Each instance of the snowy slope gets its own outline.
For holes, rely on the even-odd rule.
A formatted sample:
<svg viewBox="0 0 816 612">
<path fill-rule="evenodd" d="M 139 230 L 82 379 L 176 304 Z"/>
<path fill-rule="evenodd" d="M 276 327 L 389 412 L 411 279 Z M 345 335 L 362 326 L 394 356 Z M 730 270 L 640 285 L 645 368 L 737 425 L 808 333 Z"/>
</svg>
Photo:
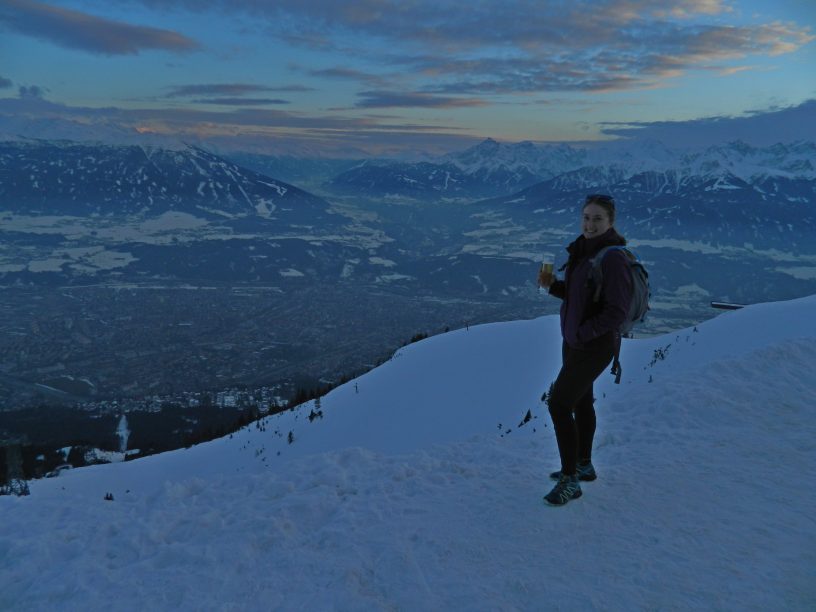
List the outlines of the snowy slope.
<svg viewBox="0 0 816 612">
<path fill-rule="evenodd" d="M 29 498 L 0 498 L 0 609 L 226 610 L 313 609 L 756 609 L 811 610 L 816 604 L 816 491 L 816 417 L 816 297 L 757 305 L 663 337 L 624 341 L 624 383 L 618 386 L 605 374 L 597 387 L 598 429 L 595 458 L 599 481 L 584 484 L 584 496 L 562 508 L 545 507 L 540 498 L 551 486 L 545 474 L 558 467 L 556 447 L 540 395 L 557 373 L 560 347 L 556 317 L 481 326 L 437 336 L 399 350 L 389 362 L 321 399 L 322 418 L 307 420 L 313 403 L 223 439 L 189 449 L 126 463 L 75 470 L 55 479 L 33 482 Z M 518 427 L 528 408 L 536 418 Z"/>
</svg>

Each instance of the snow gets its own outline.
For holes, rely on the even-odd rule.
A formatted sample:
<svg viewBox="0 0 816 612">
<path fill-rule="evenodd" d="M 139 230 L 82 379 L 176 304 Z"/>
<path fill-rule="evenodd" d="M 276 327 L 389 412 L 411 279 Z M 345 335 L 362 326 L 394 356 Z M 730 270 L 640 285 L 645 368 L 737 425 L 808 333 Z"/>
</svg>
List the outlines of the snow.
<svg viewBox="0 0 816 612">
<path fill-rule="evenodd" d="M 277 207 L 271 200 L 260 198 L 258 198 L 255 207 L 256 213 L 260 216 L 264 218 L 273 218 L 271 213 L 275 211 Z"/>
<path fill-rule="evenodd" d="M 302 277 L 306 275 L 298 270 L 291 268 L 287 268 L 279 271 L 279 274 L 284 277 Z"/>
<path fill-rule="evenodd" d="M 368 260 L 372 265 L 378 265 L 386 267 L 394 267 L 398 264 L 392 260 L 380 257 L 369 257 Z"/>
<path fill-rule="evenodd" d="M 656 248 L 667 248 L 691 252 L 695 252 L 705 254 L 718 254 L 722 253 L 722 248 L 698 241 L 690 241 L 678 239 L 663 239 L 653 240 L 631 239 L 627 243 L 634 248 L 641 246 L 646 246 Z"/>
<path fill-rule="evenodd" d="M 79 265 L 85 264 L 85 267 L 89 267 L 91 273 L 101 269 L 108 270 L 127 266 L 138 259 L 128 252 L 121 252 L 106 250 L 103 249 L 83 259 L 81 259 Z M 77 265 L 72 266 L 78 269 Z"/>
<path fill-rule="evenodd" d="M 127 452 L 128 440 L 131 432 L 130 431 L 128 425 L 127 419 L 125 414 L 122 415 L 118 424 L 116 433 L 120 441 L 120 452 L 123 453 Z"/>
<path fill-rule="evenodd" d="M 287 188 L 277 183 L 271 183 L 267 181 L 259 180 L 257 182 L 268 186 L 274 189 L 281 197 L 285 195 L 287 191 Z"/>
<path fill-rule="evenodd" d="M 62 248 L 52 251 L 53 257 L 30 261 L 27 266 L 29 272 L 59 272 L 66 264 L 76 271 L 92 274 L 101 269 L 109 270 L 127 266 L 137 260 L 130 252 L 107 251 L 103 246 L 94 246 L 92 247 Z"/>
<path fill-rule="evenodd" d="M 705 191 L 732 190 L 737 190 L 742 189 L 742 187 L 729 183 L 727 177 L 718 177 L 713 185 L 705 187 Z"/>
<path fill-rule="evenodd" d="M 61 271 L 63 265 L 68 264 L 68 260 L 60 258 L 46 258 L 48 259 L 36 260 L 31 260 L 28 264 L 28 270 L 35 273 L 42 272 L 57 272 Z"/>
<path fill-rule="evenodd" d="M 646 339 L 623 341 L 623 384 L 603 374 L 596 387 L 598 422 L 594 460 L 600 479 L 583 485 L 584 496 L 559 509 L 544 505 L 541 498 L 552 486 L 546 475 L 559 464 L 548 413 L 538 398 L 557 373 L 561 354 L 557 317 L 474 326 L 405 346 L 383 365 L 333 391 L 321 399 L 322 418 L 306 419 L 315 402 L 248 427 L 230 438 L 139 460 L 72 470 L 54 478 L 30 482 L 31 497 L 0 497 L 0 609 L 29 610 L 326 610 L 500 610 L 683 609 L 812 610 L 816 607 L 816 445 L 816 296 L 792 301 L 762 304 L 723 314 L 694 328 Z M 519 426 L 528 409 L 535 418 Z"/>
<path fill-rule="evenodd" d="M 388 283 L 396 281 L 407 280 L 415 280 L 415 277 L 408 275 L 396 273 L 390 273 L 392 274 L 379 275 L 375 280 L 376 283 Z"/>
<path fill-rule="evenodd" d="M 781 272 L 802 280 L 816 280 L 816 267 L 810 267 L 800 266 L 798 267 L 778 267 L 774 269 L 778 272 Z"/>
<path fill-rule="evenodd" d="M 139 223 L 138 229 L 146 234 L 166 232 L 171 232 L 175 233 L 179 230 L 186 230 L 197 229 L 207 225 L 207 221 L 185 212 L 173 211 L 167 211 L 154 218 L 147 219 Z"/>
<path fill-rule="evenodd" d="M 643 246 L 655 248 L 665 248 L 704 254 L 717 254 L 732 258 L 756 258 L 782 262 L 791 262 L 805 264 L 816 264 L 816 256 L 797 252 L 786 252 L 775 249 L 760 249 L 749 243 L 744 243 L 743 247 L 713 244 L 697 241 L 690 241 L 678 239 L 663 239 L 653 240 L 633 238 L 627 241 L 630 247 L 635 248 Z M 781 268 L 777 271 L 790 273 Z"/>
</svg>

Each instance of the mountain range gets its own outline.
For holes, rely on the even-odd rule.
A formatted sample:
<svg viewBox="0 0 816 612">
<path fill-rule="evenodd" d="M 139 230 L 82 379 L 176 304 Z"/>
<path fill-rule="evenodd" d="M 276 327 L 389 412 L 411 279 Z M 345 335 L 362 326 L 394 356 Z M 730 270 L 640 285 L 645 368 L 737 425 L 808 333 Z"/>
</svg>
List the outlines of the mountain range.
<svg viewBox="0 0 816 612">
<path fill-rule="evenodd" d="M 197 147 L 173 150 L 134 145 L 122 146 L 45 141 L 41 142 L 0 142 L 0 197 L 5 211 L 33 215 L 118 216 L 125 215 L 158 216 L 167 212 L 195 214 L 207 219 L 237 219 L 249 216 L 257 216 L 287 226 L 294 223 L 313 222 L 325 225 L 329 206 L 327 202 L 293 186 L 246 169 Z"/>
<path fill-rule="evenodd" d="M 696 149 L 674 147 L 657 141 L 616 141 L 611 143 L 576 146 L 565 144 L 501 143 L 489 138 L 470 149 L 413 162 L 384 159 L 335 159 L 276 156 L 248 153 L 213 154 L 198 146 L 178 144 L 170 148 L 153 144 L 135 145 L 116 145 L 87 142 L 17 139 L 3 141 L 3 155 L 31 153 L 38 149 L 53 159 L 67 154 L 55 154 L 54 147 L 70 148 L 76 154 L 89 156 L 88 160 L 113 157 L 124 171 L 141 162 L 140 157 L 167 156 L 179 153 L 183 157 L 195 150 L 205 168 L 215 160 L 229 160 L 233 164 L 293 184 L 313 183 L 324 178 L 326 187 L 341 190 L 357 189 L 356 195 L 411 194 L 478 197 L 509 194 L 564 174 L 589 168 L 596 168 L 605 173 L 608 180 L 626 178 L 646 172 L 675 172 L 678 177 L 714 177 L 731 175 L 752 185 L 771 177 L 811 181 L 816 179 L 816 143 L 802 141 L 758 147 L 737 141 Z M 179 176 L 195 177 L 197 171 L 191 167 L 186 171 L 179 167 Z"/>
<path fill-rule="evenodd" d="M 554 185 L 562 190 L 603 188 L 610 189 L 618 183 L 640 175 L 666 176 L 649 184 L 653 193 L 677 192 L 687 182 L 712 184 L 719 180 L 723 189 L 737 181 L 754 187 L 761 194 L 775 195 L 777 189 L 790 190 L 790 183 L 816 181 L 816 147 L 815 143 L 801 142 L 757 148 L 738 141 L 699 150 L 673 149 L 659 142 L 619 143 L 578 148 L 567 145 L 539 145 L 529 142 L 504 144 L 489 139 L 465 151 L 415 163 L 399 162 L 364 162 L 327 182 L 327 188 L 371 196 L 457 198 L 474 198 L 507 195 L 561 176 Z M 793 197 L 804 197 L 799 192 Z"/>
<path fill-rule="evenodd" d="M 738 141 L 698 151 L 675 151 L 657 142 L 578 149 L 566 145 L 502 144 L 488 140 L 473 148 L 433 161 L 402 163 L 363 162 L 350 170 L 324 160 L 300 166 L 301 173 L 341 171 L 326 187 L 348 194 L 319 196 L 194 146 L 178 149 L 41 141 L 0 143 L 0 195 L 6 240 L 0 250 L 0 276 L 8 282 L 48 282 L 61 276 L 199 280 L 215 277 L 236 282 L 375 282 L 454 293 L 464 296 L 485 292 L 506 295 L 518 292 L 529 272 L 513 265 L 557 254 L 576 228 L 577 207 L 588 192 L 613 193 L 618 203 L 618 227 L 657 265 L 661 288 L 693 284 L 686 270 L 693 260 L 716 254 L 717 259 L 697 269 L 698 286 L 751 300 L 772 298 L 771 286 L 791 298 L 816 276 L 816 144 L 802 142 L 757 149 Z M 745 295 L 741 279 L 758 257 L 766 273 L 761 295 Z M 491 198 L 456 198 L 447 206 L 438 206 L 440 194 L 482 193 L 486 190 L 502 194 Z M 719 264 L 726 260 L 740 273 L 727 275 Z M 265 163 L 261 156 L 244 156 L 257 168 Z M 293 172 L 297 165 L 291 160 L 279 167 Z"/>
<path fill-rule="evenodd" d="M 339 276 L 347 259 L 359 258 L 383 240 L 375 231 L 336 211 L 329 202 L 292 185 L 248 169 L 194 146 L 173 150 L 132 145 L 120 146 L 48 141 L 0 143 L 0 202 L 6 244 L 0 250 L 0 277 L 36 282 L 54 278 L 101 276 L 128 271 L 129 275 L 183 279 L 231 278 L 236 281 L 301 279 L 303 269 L 331 265 Z"/>
<path fill-rule="evenodd" d="M 415 162 L 397 162 L 385 160 L 365 161 L 341 173 L 325 184 L 327 189 L 341 193 L 353 193 L 358 195 L 427 198 L 469 198 L 511 193 L 579 166 L 585 152 L 565 145 L 541 146 L 526 142 L 509 145 L 487 139 L 478 145 L 469 149 L 430 160 Z"/>
</svg>

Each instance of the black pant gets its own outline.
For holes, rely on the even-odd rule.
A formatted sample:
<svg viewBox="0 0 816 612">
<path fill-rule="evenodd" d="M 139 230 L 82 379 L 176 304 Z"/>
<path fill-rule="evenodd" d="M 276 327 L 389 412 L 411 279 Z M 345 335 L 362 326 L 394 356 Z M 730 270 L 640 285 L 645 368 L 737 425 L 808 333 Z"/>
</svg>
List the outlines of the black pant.
<svg viewBox="0 0 816 612">
<path fill-rule="evenodd" d="M 596 427 L 596 419 L 594 407 L 593 384 L 595 380 L 610 364 L 614 355 L 615 340 L 613 333 L 594 340 L 591 348 L 580 350 L 569 347 L 565 341 L 562 346 L 562 367 L 552 388 L 549 398 L 549 410 L 554 427 L 561 460 L 561 472 L 568 475 L 576 474 L 576 462 L 590 460 L 591 456 L 593 439 Z"/>
</svg>

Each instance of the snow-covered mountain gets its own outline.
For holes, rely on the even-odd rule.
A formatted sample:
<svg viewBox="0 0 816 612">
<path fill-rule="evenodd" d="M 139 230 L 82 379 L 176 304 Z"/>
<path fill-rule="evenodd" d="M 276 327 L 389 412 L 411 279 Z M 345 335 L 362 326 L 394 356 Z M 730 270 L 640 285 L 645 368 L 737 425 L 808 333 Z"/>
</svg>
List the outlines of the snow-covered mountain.
<svg viewBox="0 0 816 612">
<path fill-rule="evenodd" d="M 0 607 L 19 610 L 64 609 L 443 609 L 595 609 L 698 608 L 811 610 L 816 599 L 813 558 L 816 536 L 811 516 L 816 494 L 808 484 L 816 478 L 816 371 L 811 367 L 816 357 L 816 295 L 788 302 L 760 304 L 664 336 L 624 341 L 622 385 L 603 374 L 595 389 L 598 422 L 594 458 L 600 479 L 583 485 L 584 496 L 559 509 L 541 503 L 559 458 L 546 409 L 538 400 L 559 368 L 560 344 L 557 317 L 478 326 L 447 333 L 402 348 L 384 365 L 293 411 L 264 419 L 232 436 L 188 449 L 128 462 L 69 471 L 56 478 L 32 482 L 29 498 L 0 498 L 5 528 L 0 533 Z M 591 584 L 578 579 L 592 566 Z"/>
<path fill-rule="evenodd" d="M 787 145 L 779 144 L 765 148 L 755 148 L 739 141 L 697 151 L 673 151 L 658 143 L 612 146 L 596 150 L 587 155 L 582 166 L 563 173 L 550 182 L 550 186 L 560 191 L 602 189 L 613 190 L 620 182 L 633 184 L 642 191 L 656 197 L 665 194 L 681 194 L 688 190 L 702 188 L 708 191 L 744 189 L 755 191 L 763 199 L 786 197 L 793 199 L 812 196 L 816 182 L 816 144 L 801 142 Z"/>
<path fill-rule="evenodd" d="M 386 160 L 362 163 L 338 175 L 328 183 L 328 187 L 335 191 L 373 196 L 390 195 L 419 198 L 463 198 L 507 194 L 580 166 L 586 152 L 564 145 L 536 145 L 530 142 L 506 144 L 488 138 L 480 144 L 463 151 L 420 162 L 390 162 Z"/>
<path fill-rule="evenodd" d="M 305 277 L 303 270 L 330 268 L 333 277 L 339 276 L 347 258 L 360 260 L 365 253 L 390 240 L 375 230 L 335 210 L 329 202 L 292 185 L 238 165 L 193 145 L 177 149 L 68 142 L 19 140 L 0 143 L 0 215 L 5 244 L 0 245 L 0 278 L 27 283 L 69 282 L 74 277 L 128 274 L 128 278 L 151 278 L 249 281 L 269 279 L 295 281 Z"/>
<path fill-rule="evenodd" d="M 618 224 L 629 237 L 647 241 L 682 241 L 712 245 L 716 248 L 755 248 L 759 250 L 775 249 L 796 254 L 816 253 L 816 180 L 766 174 L 756 175 L 752 182 L 740 178 L 721 166 L 704 175 L 689 174 L 682 170 L 646 171 L 635 173 L 620 167 L 590 167 L 566 173 L 511 195 L 479 203 L 474 209 L 494 211 L 495 215 L 511 217 L 516 225 L 529 228 L 545 223 L 549 228 L 567 231 L 574 227 L 578 208 L 587 193 L 607 193 L 615 195 L 618 211 Z"/>
<path fill-rule="evenodd" d="M 554 176 L 581 163 L 584 156 L 583 151 L 564 144 L 552 145 L 537 145 L 529 141 L 507 144 L 488 138 L 481 143 L 464 151 L 445 155 L 440 159 L 449 161 L 467 173 L 473 175 L 499 173 L 504 172 L 517 173 L 520 178 L 531 176 L 545 177 Z"/>
<path fill-rule="evenodd" d="M 43 141 L 39 142 L 0 142 L 0 194 L 4 210 L 16 213 L 47 215 L 81 215 L 114 216 L 135 215 L 155 217 L 170 211 L 194 214 L 210 219 L 255 216 L 299 222 L 327 216 L 328 203 L 293 186 L 246 169 L 196 147 L 174 150 L 137 146 L 122 146 L 66 142 Z"/>
<path fill-rule="evenodd" d="M 468 204 L 474 226 L 464 234 L 472 239 L 463 248 L 466 252 L 497 256 L 524 253 L 540 258 L 541 243 L 549 240 L 554 246 L 544 250 L 556 256 L 563 254 L 563 243 L 574 235 L 580 207 L 587 193 L 614 194 L 618 211 L 616 225 L 650 266 L 655 289 L 671 291 L 664 303 L 677 303 L 683 287 L 693 286 L 713 296 L 730 295 L 732 300 L 750 303 L 811 293 L 805 286 L 816 279 L 816 182 L 812 170 L 816 154 L 816 146 L 807 142 L 759 149 L 738 143 L 675 155 L 659 143 L 647 143 L 646 148 L 622 147 L 616 160 L 608 158 L 608 151 L 596 150 L 591 155 L 594 164 L 581 167 L 509 195 Z"/>
<path fill-rule="evenodd" d="M 667 191 L 679 194 L 683 188 L 718 182 L 718 188 L 728 188 L 734 184 L 746 184 L 764 194 L 774 196 L 779 192 L 799 193 L 802 183 L 816 182 L 816 143 L 801 142 L 758 148 L 739 141 L 698 150 L 676 149 L 659 142 L 619 142 L 591 147 L 573 147 L 566 145 L 539 145 L 529 142 L 503 144 L 489 139 L 466 151 L 419 163 L 389 162 L 366 163 L 338 175 L 328 184 L 333 189 L 373 196 L 389 195 L 411 197 L 482 197 L 506 195 L 551 179 L 552 185 L 562 191 L 598 188 L 645 175 L 655 177 L 651 183 L 654 196 Z"/>
</svg>

